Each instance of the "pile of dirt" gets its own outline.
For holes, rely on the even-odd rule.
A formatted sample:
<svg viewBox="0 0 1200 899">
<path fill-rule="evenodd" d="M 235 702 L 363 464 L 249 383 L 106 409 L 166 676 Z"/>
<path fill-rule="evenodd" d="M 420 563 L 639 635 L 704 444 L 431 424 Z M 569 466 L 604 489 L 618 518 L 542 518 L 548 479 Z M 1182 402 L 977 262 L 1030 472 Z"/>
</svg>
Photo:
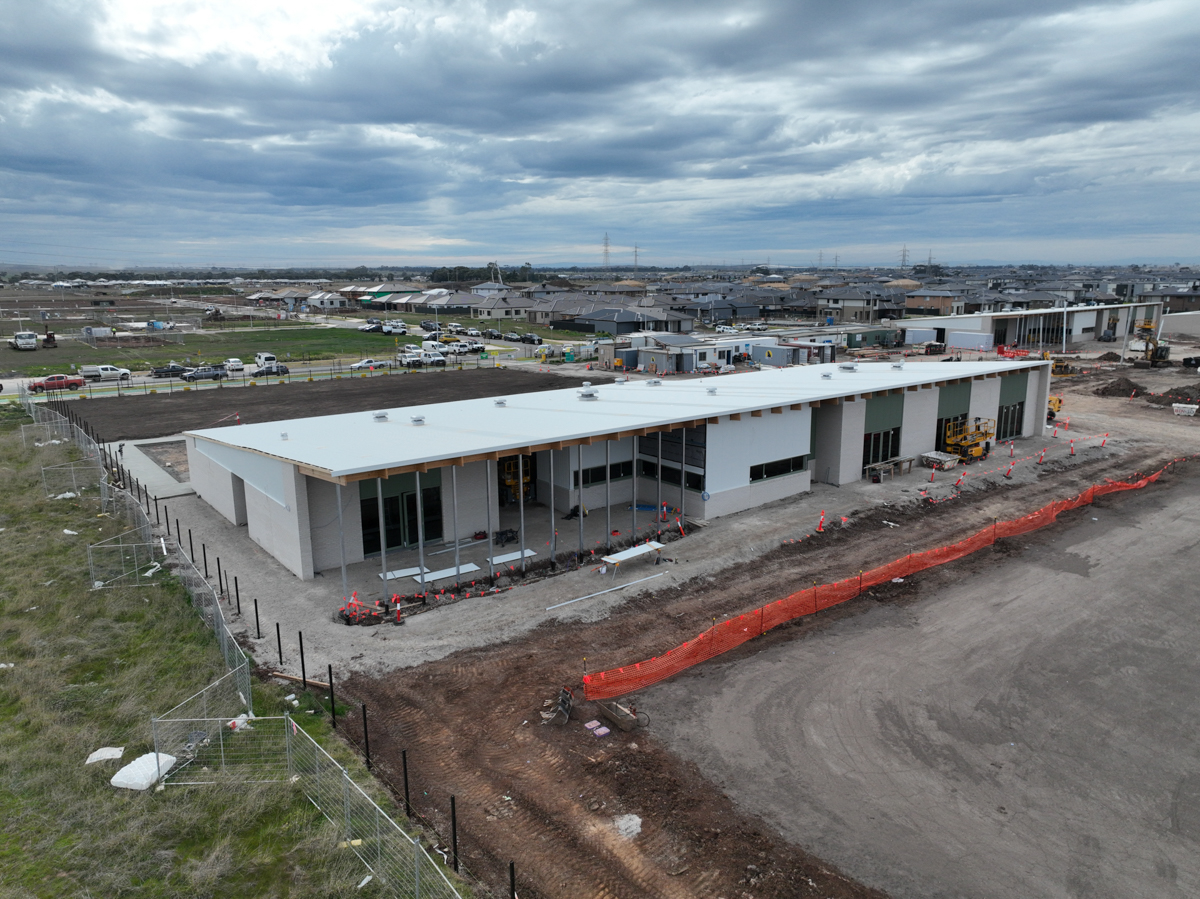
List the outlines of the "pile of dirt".
<svg viewBox="0 0 1200 899">
<path fill-rule="evenodd" d="M 1099 356 L 1097 361 L 1106 362 L 1121 362 L 1121 356 L 1115 352 L 1109 351 Z"/>
<path fill-rule="evenodd" d="M 1169 388 L 1160 394 L 1152 394 L 1145 397 L 1148 403 L 1161 406 L 1169 406 L 1176 403 L 1185 404 L 1200 404 L 1200 384 L 1192 385 L 1179 385 Z"/>
<path fill-rule="evenodd" d="M 1120 397 L 1127 398 L 1131 396 L 1140 396 L 1147 392 L 1145 388 L 1126 378 L 1120 377 L 1097 388 L 1093 392 L 1096 396 L 1109 397 Z"/>
</svg>

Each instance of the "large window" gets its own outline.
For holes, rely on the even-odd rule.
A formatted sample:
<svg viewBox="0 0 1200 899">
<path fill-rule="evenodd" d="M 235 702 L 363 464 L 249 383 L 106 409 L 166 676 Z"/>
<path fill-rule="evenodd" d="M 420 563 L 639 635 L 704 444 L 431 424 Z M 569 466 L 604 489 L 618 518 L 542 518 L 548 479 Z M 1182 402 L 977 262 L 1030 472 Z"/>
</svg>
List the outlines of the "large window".
<svg viewBox="0 0 1200 899">
<path fill-rule="evenodd" d="M 583 483 L 585 487 L 605 483 L 605 466 L 601 465 L 583 469 Z M 633 471 L 633 462 L 631 461 L 615 462 L 610 465 L 611 480 L 615 481 L 632 477 Z M 579 471 L 574 471 L 573 476 L 573 488 L 579 488 Z"/>
<path fill-rule="evenodd" d="M 808 454 L 756 465 L 750 467 L 750 481 L 752 482 L 781 476 L 806 470 L 808 459 Z"/>
<path fill-rule="evenodd" d="M 1023 429 L 1025 406 L 1024 400 L 1013 404 L 1000 406 L 998 410 L 997 429 L 996 439 L 1000 441 L 1006 440 L 1021 436 Z"/>
<path fill-rule="evenodd" d="M 701 492 L 705 489 L 705 476 L 698 472 L 686 471 L 686 489 Z M 665 463 L 662 467 L 662 483 L 678 486 L 680 482 L 680 468 Z M 640 476 L 649 479 L 658 479 L 658 464 L 642 458 L 639 467 Z"/>
<path fill-rule="evenodd" d="M 900 427 L 884 431 L 864 434 L 863 468 L 870 465 L 891 460 L 900 456 Z"/>
</svg>

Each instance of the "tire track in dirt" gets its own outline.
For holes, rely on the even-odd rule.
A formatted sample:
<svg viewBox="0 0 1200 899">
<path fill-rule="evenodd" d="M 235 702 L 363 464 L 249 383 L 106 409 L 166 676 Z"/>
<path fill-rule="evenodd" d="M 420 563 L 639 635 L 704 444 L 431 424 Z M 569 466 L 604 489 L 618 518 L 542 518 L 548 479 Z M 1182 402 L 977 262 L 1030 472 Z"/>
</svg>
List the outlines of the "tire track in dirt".
<svg viewBox="0 0 1200 899">
<path fill-rule="evenodd" d="M 1111 476 L 1156 468 L 1157 450 L 1148 448 L 1119 458 L 1087 462 L 1039 482 L 970 493 L 954 502 L 873 509 L 852 517 L 852 523 L 815 538 L 770 550 L 753 564 L 698 578 L 663 592 L 634 596 L 605 620 L 589 624 L 551 622 L 520 639 L 376 678 L 353 676 L 343 690 L 371 704 L 373 753 L 392 784 L 399 784 L 399 749 L 408 748 L 415 806 L 447 837 L 449 794 L 458 796 L 460 853 L 467 867 L 501 896 L 507 882 L 507 861 L 516 859 L 521 896 L 554 899 L 717 896 L 774 899 L 819 895 L 836 899 L 881 895 L 845 878 L 779 837 L 764 822 L 739 812 L 703 772 L 666 751 L 648 730 L 596 739 L 580 726 L 596 712 L 584 702 L 567 726 L 540 727 L 541 705 L 564 684 L 577 685 L 585 665 L 590 671 L 658 654 L 709 626 L 712 617 L 738 614 L 818 581 L 839 578 L 905 554 L 955 541 L 984 527 L 993 517 L 1014 518 Z M 770 631 L 760 641 L 792 640 L 876 602 L 903 600 L 908 584 L 877 587 L 875 593 Z M 611 819 L 623 813 L 640 816 L 643 832 L 631 840 L 617 835 Z M 1007 552 L 1003 542 L 956 565 L 987 565 L 992 553 Z M 753 641 L 722 658 L 757 652 L 764 644 Z M 704 665 L 688 676 L 705 677 Z M 885 517 L 900 528 L 882 526 Z"/>
</svg>

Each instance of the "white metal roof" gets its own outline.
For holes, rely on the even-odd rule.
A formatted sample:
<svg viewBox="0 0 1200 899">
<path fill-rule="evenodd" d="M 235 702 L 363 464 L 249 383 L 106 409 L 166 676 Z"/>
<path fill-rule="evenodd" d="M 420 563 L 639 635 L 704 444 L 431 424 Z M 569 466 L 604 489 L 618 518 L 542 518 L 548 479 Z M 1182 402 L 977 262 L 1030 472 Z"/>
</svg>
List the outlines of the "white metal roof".
<svg viewBox="0 0 1200 899">
<path fill-rule="evenodd" d="M 633 381 L 593 385 L 595 400 L 580 399 L 581 385 L 558 390 L 386 409 L 387 421 L 375 421 L 375 412 L 358 412 L 186 432 L 189 436 L 290 461 L 338 477 L 561 442 L 574 443 L 587 438 L 821 400 L 1046 365 L 1043 361 L 908 362 L 898 369 L 889 363 L 859 363 L 855 372 L 841 368 L 844 363 L 785 368 L 687 380 Z M 412 389 L 419 389 L 421 376 L 412 376 Z M 413 424 L 415 416 L 423 416 L 424 424 Z"/>
</svg>

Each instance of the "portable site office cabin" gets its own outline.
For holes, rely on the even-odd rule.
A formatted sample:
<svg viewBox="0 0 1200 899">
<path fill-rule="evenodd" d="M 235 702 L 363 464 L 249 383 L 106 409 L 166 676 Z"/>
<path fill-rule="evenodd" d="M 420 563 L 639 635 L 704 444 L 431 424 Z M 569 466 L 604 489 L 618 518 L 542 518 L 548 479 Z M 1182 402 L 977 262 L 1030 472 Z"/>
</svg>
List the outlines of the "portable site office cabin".
<svg viewBox="0 0 1200 899">
<path fill-rule="evenodd" d="M 1040 433 L 1050 381 L 1049 362 L 1008 360 L 992 362 L 819 365 L 727 375 L 718 379 L 628 381 L 500 398 L 489 398 L 189 432 L 186 436 L 193 483 L 197 493 L 301 579 L 346 562 L 358 562 L 379 549 L 466 538 L 499 520 L 499 503 L 523 494 L 564 513 L 580 500 L 594 512 L 606 500 L 624 509 L 667 484 L 692 518 L 714 518 L 808 491 L 813 479 L 841 485 L 862 478 L 866 464 L 935 450 L 946 419 L 964 415 L 997 419 L 1012 436 Z M 375 512 L 381 498 L 385 507 L 382 526 Z"/>
</svg>

